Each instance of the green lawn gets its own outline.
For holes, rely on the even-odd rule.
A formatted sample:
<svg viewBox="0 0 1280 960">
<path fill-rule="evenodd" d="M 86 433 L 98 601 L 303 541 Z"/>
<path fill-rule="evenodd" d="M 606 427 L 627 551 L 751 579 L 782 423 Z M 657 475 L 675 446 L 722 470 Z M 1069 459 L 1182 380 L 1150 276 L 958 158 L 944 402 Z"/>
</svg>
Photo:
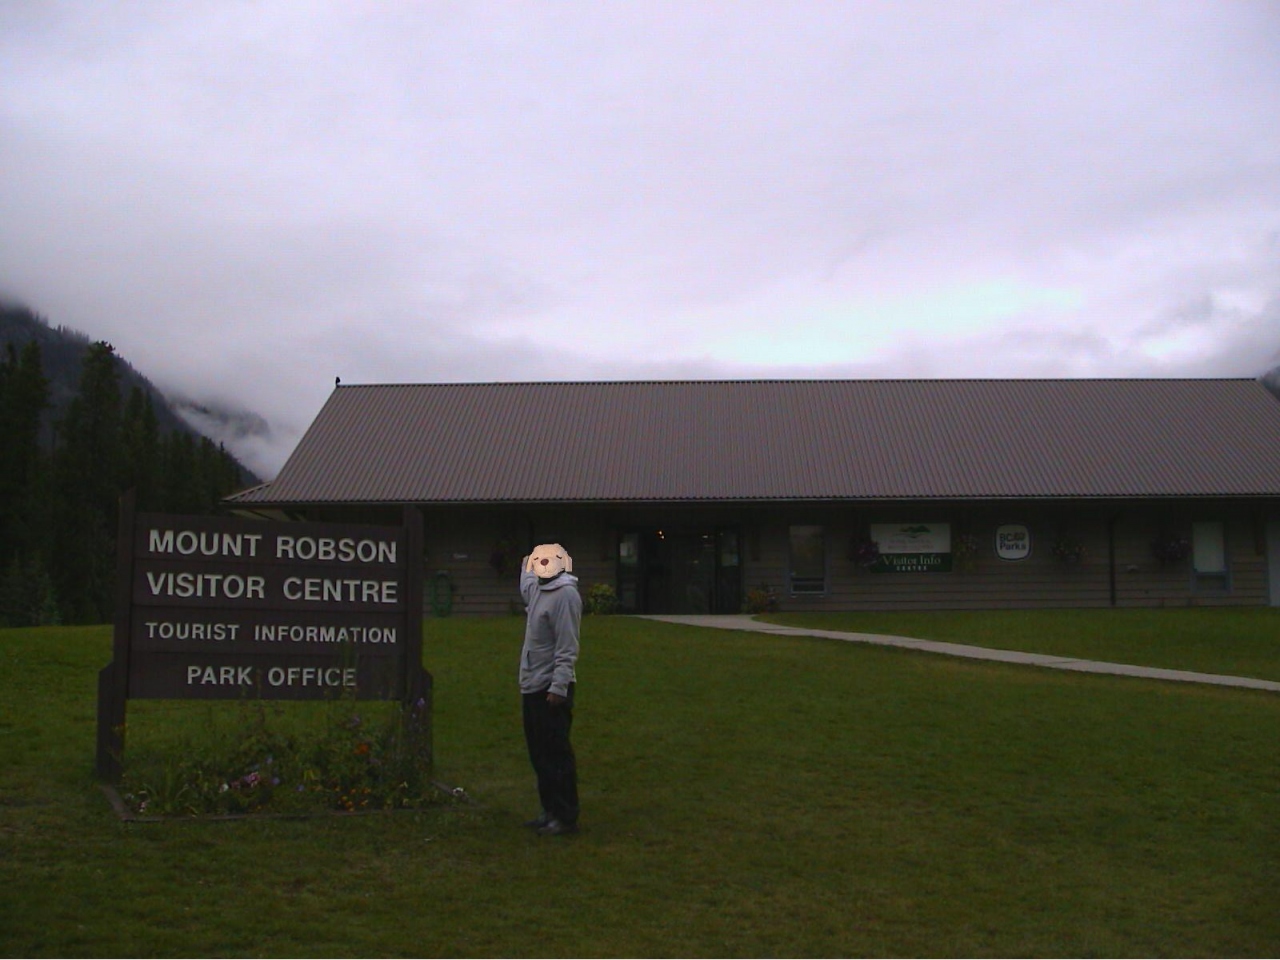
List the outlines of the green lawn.
<svg viewBox="0 0 1280 960">
<path fill-rule="evenodd" d="M 1055 610 L 879 613 L 782 613 L 762 616 L 758 619 L 795 626 L 946 641 L 987 647 L 1280 681 L 1280 608 L 1190 608 L 1186 609 Z"/>
<path fill-rule="evenodd" d="M 537 806 L 519 727 L 515 674 L 522 622 L 508 619 L 428 621 L 425 658 L 435 677 L 438 774 L 479 801 L 412 812 L 303 820 L 118 822 L 92 779 L 96 672 L 110 656 L 108 628 L 0 631 L 0 883 L 0 954 L 43 956 L 569 956 L 872 955 L 1001 956 L 1273 956 L 1280 947 L 1280 745 L 1280 697 L 1262 692 L 1058 672 L 821 640 L 769 637 L 611 617 L 585 620 L 576 727 L 584 818 L 577 838 L 538 839 L 519 825 Z M 203 705 L 191 704 L 190 720 L 154 704 L 135 704 L 130 713 L 130 750 L 164 737 L 159 725 L 208 723 Z M 1226 613 L 1214 623 L 1235 634 L 1250 616 Z"/>
</svg>

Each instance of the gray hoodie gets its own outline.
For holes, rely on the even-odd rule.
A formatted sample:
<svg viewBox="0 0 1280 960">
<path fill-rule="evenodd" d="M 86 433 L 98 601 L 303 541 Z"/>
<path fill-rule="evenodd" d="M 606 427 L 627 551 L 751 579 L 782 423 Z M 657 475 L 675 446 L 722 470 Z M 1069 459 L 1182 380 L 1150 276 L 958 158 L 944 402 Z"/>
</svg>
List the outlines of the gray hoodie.
<svg viewBox="0 0 1280 960">
<path fill-rule="evenodd" d="M 534 693 L 546 690 L 561 696 L 567 696 L 568 685 L 575 680 L 575 665 L 579 650 L 579 633 L 582 603 L 577 587 L 578 579 L 567 572 L 545 581 L 532 572 L 522 571 L 520 577 L 520 590 L 526 604 L 527 622 L 519 675 L 521 693 Z"/>
</svg>

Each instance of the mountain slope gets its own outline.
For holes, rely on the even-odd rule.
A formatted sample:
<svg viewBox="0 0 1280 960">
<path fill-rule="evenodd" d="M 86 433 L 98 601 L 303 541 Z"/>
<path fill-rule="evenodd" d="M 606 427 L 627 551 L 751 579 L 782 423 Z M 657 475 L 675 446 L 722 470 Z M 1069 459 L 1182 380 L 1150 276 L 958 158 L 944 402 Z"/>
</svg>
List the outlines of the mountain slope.
<svg viewBox="0 0 1280 960">
<path fill-rule="evenodd" d="M 84 356 L 92 341 L 83 333 L 64 327 L 53 327 L 46 320 L 22 304 L 0 304 L 0 350 L 12 343 L 19 352 L 27 342 L 34 340 L 39 343 L 44 376 L 49 380 L 51 408 L 46 414 L 46 422 L 55 422 L 63 416 L 68 404 L 77 392 Z M 204 436 L 216 443 L 224 443 L 227 437 L 227 429 L 217 429 L 219 419 L 216 413 L 190 404 L 180 407 L 172 402 L 132 365 L 116 355 L 122 398 L 127 398 L 133 387 L 138 386 L 151 397 L 158 425 L 162 431 L 186 433 L 198 438 Z M 249 485 L 258 483 L 261 479 L 236 459 Z M 248 414 L 248 429 L 265 429 L 265 421 Z M 210 429 L 201 429 L 202 419 L 210 422 Z"/>
</svg>

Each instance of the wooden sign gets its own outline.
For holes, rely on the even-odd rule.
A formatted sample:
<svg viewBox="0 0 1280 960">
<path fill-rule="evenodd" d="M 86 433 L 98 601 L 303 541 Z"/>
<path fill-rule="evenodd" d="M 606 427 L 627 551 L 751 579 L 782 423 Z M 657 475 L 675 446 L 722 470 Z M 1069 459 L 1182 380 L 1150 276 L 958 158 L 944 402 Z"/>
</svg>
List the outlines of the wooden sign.
<svg viewBox="0 0 1280 960">
<path fill-rule="evenodd" d="M 122 499 L 118 552 L 118 588 L 113 661 L 100 673 L 98 771 L 105 779 L 118 780 L 127 699 L 393 699 L 426 704 L 431 680 L 422 668 L 422 515 L 408 507 L 400 527 L 134 513 L 131 494 Z"/>
</svg>

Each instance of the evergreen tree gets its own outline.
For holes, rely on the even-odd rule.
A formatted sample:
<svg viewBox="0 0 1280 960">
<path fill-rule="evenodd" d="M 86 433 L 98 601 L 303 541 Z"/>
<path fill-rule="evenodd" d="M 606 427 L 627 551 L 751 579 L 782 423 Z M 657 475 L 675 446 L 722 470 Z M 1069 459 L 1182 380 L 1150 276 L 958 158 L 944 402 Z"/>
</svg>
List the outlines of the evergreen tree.
<svg viewBox="0 0 1280 960">
<path fill-rule="evenodd" d="M 136 490 L 136 506 L 139 511 L 158 511 L 163 509 L 161 445 L 158 423 L 150 394 L 135 385 L 132 389 L 125 409 L 122 427 L 123 459 L 122 488 Z"/>
<path fill-rule="evenodd" d="M 49 385 L 43 374 L 39 343 L 28 341 L 20 355 L 12 343 L 8 344 L 4 363 L 0 365 L 0 448 L 5 452 L 0 461 L 0 557 L 6 563 L 16 555 L 28 553 L 33 545 L 27 542 L 20 508 L 40 470 L 39 432 L 42 412 L 49 406 Z"/>
<path fill-rule="evenodd" d="M 182 429 L 161 430 L 151 392 L 135 385 L 122 405 L 121 381 L 127 371 L 109 343 L 97 342 L 85 347 L 76 391 L 50 436 L 41 433 L 52 394 L 43 367 L 40 343 L 32 338 L 20 351 L 9 343 L 0 357 L 0 494 L 0 626 L 109 621 L 114 612 L 119 494 L 135 488 L 139 511 L 203 515 L 219 510 L 221 498 L 243 485 L 240 465 L 219 445 Z"/>
<path fill-rule="evenodd" d="M 0 578 L 0 625 L 16 627 L 55 625 L 62 622 L 53 584 L 43 558 L 36 556 L 22 558 L 15 556 Z"/>
<path fill-rule="evenodd" d="M 196 460 L 196 480 L 195 487 L 200 513 L 211 513 L 217 510 L 222 498 L 240 488 L 242 480 L 238 465 L 221 444 L 216 445 L 208 438 L 200 437 Z"/>
<path fill-rule="evenodd" d="M 219 443 L 217 448 L 218 454 L 214 469 L 215 473 L 214 486 L 216 493 L 214 505 L 215 510 L 220 503 L 222 498 L 242 489 L 246 480 L 238 462 L 233 455 L 228 452 L 223 444 Z"/>
<path fill-rule="evenodd" d="M 0 448 L 6 452 L 0 460 L 0 625 L 19 626 L 58 622 L 59 615 L 49 571 L 47 455 L 39 448 L 41 416 L 49 405 L 50 386 L 44 375 L 39 343 L 32 339 L 19 352 L 12 343 L 7 345 L 5 362 L 0 365 Z"/>
<path fill-rule="evenodd" d="M 55 475 L 55 565 L 52 573 L 56 592 L 69 622 L 102 622 L 111 618 L 114 603 L 115 539 L 122 472 L 121 413 L 119 377 L 112 345 L 100 341 L 91 345 L 84 358 L 78 395 L 73 399 L 60 426 Z"/>
<path fill-rule="evenodd" d="M 166 513 L 186 514 L 199 512 L 201 498 L 196 480 L 196 460 L 194 439 L 188 434 L 173 432 L 166 437 L 163 444 L 164 484 L 163 502 Z"/>
</svg>

